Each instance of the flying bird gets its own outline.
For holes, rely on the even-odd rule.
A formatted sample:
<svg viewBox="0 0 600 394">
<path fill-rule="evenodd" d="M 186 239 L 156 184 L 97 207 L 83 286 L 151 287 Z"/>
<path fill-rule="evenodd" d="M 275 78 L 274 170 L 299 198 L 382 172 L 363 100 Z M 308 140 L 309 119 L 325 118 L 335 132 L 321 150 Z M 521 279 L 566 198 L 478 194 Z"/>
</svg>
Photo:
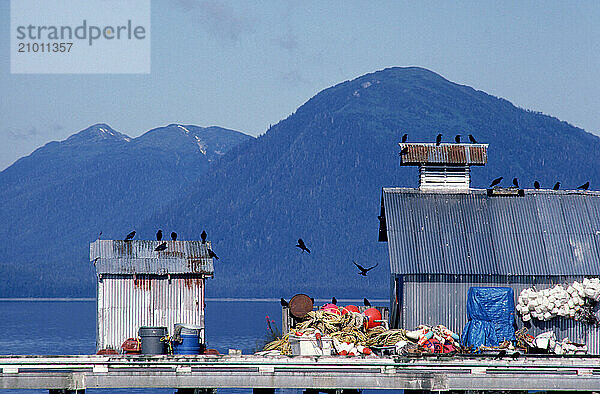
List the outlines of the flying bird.
<svg viewBox="0 0 600 394">
<path fill-rule="evenodd" d="M 363 301 L 364 305 L 368 307 L 372 306 L 371 305 L 371 304 L 367 298 L 364 298 Z"/>
<path fill-rule="evenodd" d="M 518 179 L 515 177 L 512 182 L 515 187 L 518 188 L 519 188 Z"/>
<path fill-rule="evenodd" d="M 214 258 L 218 260 L 220 258 L 210 249 L 208 249 L 208 253 L 210 258 Z"/>
<path fill-rule="evenodd" d="M 301 238 L 297 240 L 299 241 L 298 242 L 296 246 L 297 247 L 299 248 L 303 251 L 301 252 L 308 251 L 306 252 L 310 253 L 310 251 L 306 246 L 303 240 Z"/>
<path fill-rule="evenodd" d="M 540 189 L 540 184 L 537 180 L 535 181 L 534 182 L 534 188 L 536 189 Z"/>
<path fill-rule="evenodd" d="M 461 135 L 459 134 L 460 135 L 456 135 L 455 138 L 455 143 L 460 144 L 461 140 Z"/>
<path fill-rule="evenodd" d="M 403 155 L 408 153 L 409 148 L 408 147 L 404 147 L 400 152 L 400 154 L 399 152 L 400 156 L 404 156 Z"/>
<path fill-rule="evenodd" d="M 555 182 L 557 183 L 553 186 L 553 190 L 559 190 L 560 184 L 560 182 Z"/>
<path fill-rule="evenodd" d="M 207 233 L 203 230 L 201 234 L 202 245 L 206 243 Z"/>
<path fill-rule="evenodd" d="M 288 307 L 289 305 L 289 303 L 282 297 L 280 300 L 281 306 L 284 307 Z"/>
<path fill-rule="evenodd" d="M 163 233 L 162 235 L 162 230 L 159 229 L 156 234 L 156 237 L 157 241 L 161 241 L 162 239 Z"/>
<path fill-rule="evenodd" d="M 336 297 L 333 297 L 331 301 L 332 304 L 337 305 L 337 301 Z"/>
<path fill-rule="evenodd" d="M 439 146 L 441 142 L 442 138 L 442 134 L 438 134 L 436 138 L 436 146 Z"/>
<path fill-rule="evenodd" d="M 490 187 L 493 187 L 497 185 L 502 181 L 503 177 L 500 177 L 495 179 L 491 182 Z"/>
<path fill-rule="evenodd" d="M 470 134 L 469 133 L 468 137 L 471 143 L 476 144 L 477 142 L 475 138 Z"/>
<path fill-rule="evenodd" d="M 174 241 L 178 240 L 177 239 L 177 234 L 176 232 L 172 232 L 171 235 L 171 239 Z"/>
<path fill-rule="evenodd" d="M 154 249 L 156 251 L 163 251 L 167 249 L 167 242 L 165 242 L 167 241 L 163 242 Z"/>
<path fill-rule="evenodd" d="M 353 263 L 361 272 L 358 273 L 358 274 L 363 276 L 367 276 L 367 272 L 373 269 L 378 266 L 378 263 L 375 263 L 377 264 L 373 266 L 368 268 L 365 268 L 353 261 Z"/>
<path fill-rule="evenodd" d="M 588 190 L 590 182 L 589 184 L 589 181 L 584 184 L 578 187 L 577 189 Z"/>
<path fill-rule="evenodd" d="M 407 141 L 408 134 L 404 134 L 402 137 L 401 142 L 404 143 Z"/>
<path fill-rule="evenodd" d="M 128 241 L 134 238 L 134 237 L 136 233 L 136 231 L 133 231 L 128 234 L 127 235 L 124 240 L 124 241 Z"/>
</svg>

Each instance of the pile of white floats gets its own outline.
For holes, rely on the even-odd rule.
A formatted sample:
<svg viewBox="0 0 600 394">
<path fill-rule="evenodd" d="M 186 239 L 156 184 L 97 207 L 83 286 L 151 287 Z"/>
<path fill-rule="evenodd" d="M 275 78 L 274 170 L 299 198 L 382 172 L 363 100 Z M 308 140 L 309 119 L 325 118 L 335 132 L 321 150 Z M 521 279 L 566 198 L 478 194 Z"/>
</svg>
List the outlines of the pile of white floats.
<svg viewBox="0 0 600 394">
<path fill-rule="evenodd" d="M 586 278 L 581 282 L 575 281 L 571 284 L 567 286 L 557 285 L 551 288 L 538 291 L 533 288 L 529 288 L 522 291 L 519 296 L 516 308 L 517 312 L 521 314 L 523 321 L 528 321 L 532 319 L 536 319 L 546 321 L 558 316 L 569 318 L 576 318 L 578 312 L 585 303 L 585 297 L 596 301 L 600 301 L 600 278 Z"/>
</svg>

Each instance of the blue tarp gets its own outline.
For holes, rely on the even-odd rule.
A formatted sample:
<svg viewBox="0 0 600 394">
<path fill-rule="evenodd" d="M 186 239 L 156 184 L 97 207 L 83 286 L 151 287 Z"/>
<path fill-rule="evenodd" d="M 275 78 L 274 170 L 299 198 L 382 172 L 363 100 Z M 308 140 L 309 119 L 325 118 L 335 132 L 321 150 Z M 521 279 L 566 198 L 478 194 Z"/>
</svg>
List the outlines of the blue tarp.
<svg viewBox="0 0 600 394">
<path fill-rule="evenodd" d="M 464 346 L 471 346 L 475 349 L 482 345 L 487 346 L 498 346 L 503 340 L 515 340 L 514 300 L 514 296 L 512 288 L 500 287 L 471 287 L 468 292 L 467 301 L 467 313 L 469 321 L 464 327 L 461 340 Z"/>
</svg>

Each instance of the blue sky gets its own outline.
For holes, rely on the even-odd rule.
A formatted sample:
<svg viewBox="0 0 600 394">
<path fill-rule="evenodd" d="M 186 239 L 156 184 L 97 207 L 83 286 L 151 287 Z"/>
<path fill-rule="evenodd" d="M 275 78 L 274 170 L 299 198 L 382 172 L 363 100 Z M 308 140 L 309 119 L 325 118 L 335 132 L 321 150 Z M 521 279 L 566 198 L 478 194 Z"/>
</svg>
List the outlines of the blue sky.
<svg viewBox="0 0 600 394">
<path fill-rule="evenodd" d="M 152 0 L 152 72 L 146 75 L 10 75 L 10 13 L 8 0 L 0 1 L 0 50 L 6 55 L 0 57 L 0 170 L 49 141 L 62 139 L 94 123 L 103 122 L 130 136 L 137 136 L 152 128 L 171 123 L 184 123 L 204 126 L 217 125 L 257 135 L 288 115 L 319 91 L 332 85 L 380 69 L 392 66 L 420 66 L 438 73 L 448 79 L 507 99 L 518 106 L 550 114 L 595 134 L 600 134 L 600 23 L 600 2 L 511 1 L 455 2 L 442 1 L 414 2 L 333 1 L 329 2 Z"/>
</svg>

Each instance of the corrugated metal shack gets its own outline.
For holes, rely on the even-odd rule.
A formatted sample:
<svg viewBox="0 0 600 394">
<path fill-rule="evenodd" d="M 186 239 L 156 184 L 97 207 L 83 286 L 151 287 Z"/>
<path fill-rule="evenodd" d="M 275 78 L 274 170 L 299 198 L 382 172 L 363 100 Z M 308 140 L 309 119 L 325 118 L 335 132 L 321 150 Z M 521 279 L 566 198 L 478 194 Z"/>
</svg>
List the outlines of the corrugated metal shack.
<svg viewBox="0 0 600 394">
<path fill-rule="evenodd" d="M 125 241 L 117 240 L 98 240 L 90 245 L 90 259 L 95 265 L 98 279 L 97 294 L 97 349 L 111 348 L 118 349 L 127 338 L 136 337 L 139 326 L 163 326 L 168 328 L 170 336 L 173 332 L 174 324 L 179 323 L 198 325 L 204 327 L 204 304 L 205 278 L 213 276 L 213 261 L 208 255 L 210 241 L 204 244 L 200 241 L 167 241 L 167 249 L 158 253 L 155 249 L 162 241 L 138 240 Z M 204 342 L 204 330 L 201 338 Z"/>
<path fill-rule="evenodd" d="M 539 290 L 558 284 L 600 276 L 600 193 L 588 191 L 520 190 L 515 189 L 485 190 L 471 189 L 467 182 L 442 175 L 449 172 L 469 174 L 469 166 L 486 164 L 485 145 L 442 144 L 439 148 L 432 144 L 400 144 L 401 148 L 408 147 L 410 152 L 402 158 L 402 165 L 420 165 L 421 183 L 419 189 L 401 188 L 383 188 L 379 240 L 388 242 L 391 273 L 391 326 L 411 329 L 420 324 L 442 324 L 459 333 L 467 322 L 466 303 L 468 289 L 473 286 L 505 286 L 513 288 L 516 300 L 522 289 L 534 286 Z M 531 333 L 554 330 L 559 339 L 568 337 L 572 340 L 585 342 L 592 354 L 600 354 L 600 329 L 572 319 L 558 317 L 548 321 L 532 320 Z M 484 151 L 478 153 L 479 160 L 473 161 L 473 149 Z M 517 326 L 522 327 L 523 323 L 517 314 Z"/>
</svg>

